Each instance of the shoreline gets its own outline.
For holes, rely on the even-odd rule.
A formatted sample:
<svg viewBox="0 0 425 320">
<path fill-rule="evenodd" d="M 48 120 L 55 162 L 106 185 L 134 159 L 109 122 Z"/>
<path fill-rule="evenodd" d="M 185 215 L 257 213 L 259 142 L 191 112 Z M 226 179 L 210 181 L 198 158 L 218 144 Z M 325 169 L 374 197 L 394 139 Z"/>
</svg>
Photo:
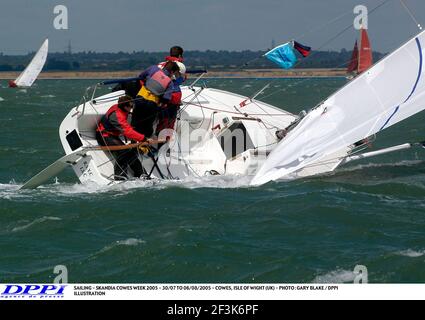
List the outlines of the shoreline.
<svg viewBox="0 0 425 320">
<path fill-rule="evenodd" d="M 249 70 L 215 71 L 207 71 L 209 72 L 202 77 L 206 79 L 223 78 L 245 79 L 264 78 L 321 78 L 342 77 L 346 77 L 346 69 L 294 69 L 290 70 L 276 69 L 251 69 Z M 42 72 L 37 79 L 51 80 L 64 79 L 62 80 L 101 79 L 106 79 L 129 78 L 137 76 L 140 71 L 113 71 L 109 72 L 105 71 L 50 71 Z M 8 80 L 15 79 L 19 76 L 20 72 L 0 72 L 0 80 Z M 197 77 L 196 75 L 190 75 L 188 79 L 193 79 Z"/>
</svg>

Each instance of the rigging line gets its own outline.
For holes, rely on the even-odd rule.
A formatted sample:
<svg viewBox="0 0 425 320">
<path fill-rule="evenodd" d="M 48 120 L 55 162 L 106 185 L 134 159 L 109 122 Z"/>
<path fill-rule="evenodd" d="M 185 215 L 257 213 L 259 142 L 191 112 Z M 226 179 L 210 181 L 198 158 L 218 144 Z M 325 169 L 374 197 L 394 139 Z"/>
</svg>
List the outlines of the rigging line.
<svg viewBox="0 0 425 320">
<path fill-rule="evenodd" d="M 190 122 L 190 120 L 188 123 L 191 129 L 194 130 L 200 129 L 202 127 L 205 120 L 205 113 L 203 108 L 201 108 L 202 114 L 202 120 L 199 125 L 198 127 L 193 127 Z M 197 102 L 200 106 L 201 105 L 200 102 L 199 97 L 196 97 Z M 211 119 L 210 120 L 211 122 Z"/>
<path fill-rule="evenodd" d="M 253 150 L 255 151 L 256 150 L 258 151 L 259 148 L 266 148 L 273 145 L 277 144 L 281 141 L 278 141 L 274 142 L 264 145 L 257 146 L 252 149 Z"/>
<path fill-rule="evenodd" d="M 246 67 L 247 66 L 251 63 L 264 57 L 264 54 L 261 55 L 246 62 L 242 65 L 242 67 Z M 266 52 L 270 50 L 271 49 L 268 49 L 264 51 L 266 51 Z"/>
<path fill-rule="evenodd" d="M 253 117 L 257 115 L 257 116 L 262 114 L 251 114 L 244 112 L 240 111 L 234 104 L 232 107 L 237 111 L 235 112 L 234 112 L 223 110 L 202 106 L 198 98 L 196 97 L 192 99 L 191 100 L 191 101 L 187 103 L 185 107 L 190 104 L 201 108 L 203 113 L 203 117 L 205 117 L 204 113 L 203 108 L 215 111 L 230 113 L 236 114 L 240 114 L 247 117 Z M 245 101 L 250 100 L 252 104 L 253 103 L 263 111 L 265 116 L 272 116 L 272 114 L 270 114 L 262 108 L 257 104 L 256 105 L 255 100 L 252 98 L 248 98 L 243 101 Z M 230 108 L 231 108 L 231 106 L 219 100 L 213 97 L 209 97 L 209 99 L 214 100 L 217 102 L 222 104 Z M 269 84 L 268 83 L 265 87 L 256 94 L 253 96 L 255 97 L 259 95 L 263 90 L 269 86 Z M 198 100 L 199 105 L 191 103 L 195 98 Z M 275 114 L 278 116 L 283 116 L 280 114 Z M 287 112 L 286 111 L 287 115 L 292 115 Z M 192 129 L 195 129 L 192 127 L 191 125 Z M 201 124 L 202 125 L 203 121 Z"/>
<path fill-rule="evenodd" d="M 279 129 L 279 128 L 275 126 L 271 123 L 265 121 L 261 119 L 261 121 L 260 121 L 264 126 L 267 130 L 269 130 L 273 128 L 278 129 Z M 271 114 L 269 113 L 265 110 L 264 110 L 254 99 L 253 104 L 256 106 L 264 112 L 266 116 L 270 116 L 271 118 Z M 266 124 L 270 125 L 271 127 L 272 128 L 267 127 Z"/>
<path fill-rule="evenodd" d="M 309 59 L 317 54 L 317 51 L 319 51 L 325 47 L 343 34 L 348 30 L 353 27 L 353 24 L 351 23 L 341 31 L 334 36 L 319 47 L 310 55 L 305 59 L 299 61 L 294 67 L 298 65 L 307 59 Z M 385 0 L 371 10 L 369 12 L 369 16 L 378 9 L 384 5 L 393 0 Z"/>
<path fill-rule="evenodd" d="M 204 89 L 202 86 L 199 90 L 195 91 L 187 97 L 185 97 L 186 101 L 189 97 L 193 97 L 188 101 L 187 102 L 183 100 L 181 101 L 182 105 L 179 110 L 179 114 L 184 111 L 185 108 L 186 110 L 187 105 L 196 99 L 199 101 L 198 97 Z"/>
<path fill-rule="evenodd" d="M 332 158 L 323 160 L 311 163 L 305 166 L 304 168 L 309 168 L 325 164 L 330 163 L 336 160 L 338 160 L 342 161 L 352 155 L 353 154 L 348 155 L 348 154 L 343 156 L 339 156 Z"/>
<path fill-rule="evenodd" d="M 218 112 L 228 113 L 235 114 L 240 114 L 240 112 L 231 111 L 214 108 L 203 106 L 201 104 L 191 103 L 186 103 L 186 105 L 196 106 L 197 107 Z M 252 117 L 257 116 L 275 116 L 277 117 L 290 116 L 292 117 L 293 115 L 289 113 L 275 114 L 249 113 L 244 113 L 242 114 L 246 114 Z"/>
<path fill-rule="evenodd" d="M 288 85 L 288 86 L 281 89 L 279 89 L 268 94 L 262 97 L 262 99 L 265 99 L 273 95 L 282 91 L 284 91 L 289 88 L 292 88 L 301 84 L 307 81 L 309 81 L 312 79 L 307 77 L 306 77 L 304 78 L 298 79 L 298 81 L 296 81 L 292 84 Z M 350 61 L 346 61 L 336 66 L 335 69 L 337 69 L 346 66 L 350 63 Z"/>
<path fill-rule="evenodd" d="M 204 111 L 203 110 L 204 108 L 212 110 L 212 111 L 229 113 L 236 114 L 240 114 L 246 117 L 256 118 L 254 117 L 262 114 L 252 114 L 244 113 L 238 109 L 234 106 L 233 106 L 236 110 L 238 112 L 234 112 L 216 109 L 203 106 L 201 104 L 198 99 L 198 104 L 190 103 L 191 105 L 200 107 L 202 110 L 203 116 L 204 118 L 198 128 L 194 128 L 189 124 L 192 129 L 197 129 L 201 127 L 202 126 L 205 119 Z M 260 120 L 261 124 L 267 129 L 265 130 L 271 130 L 269 129 L 274 128 L 279 129 L 279 128 L 270 123 L 265 122 L 264 120 Z M 251 102 L 259 108 L 265 113 L 261 115 L 273 117 L 272 116 L 274 115 L 269 113 L 260 106 L 257 104 L 256 100 L 251 100 Z M 282 116 L 293 116 L 293 115 L 286 112 L 286 114 L 277 114 L 275 115 Z M 209 127 L 212 121 L 211 117 L 208 126 Z M 270 128 L 266 127 L 266 123 L 272 127 Z M 271 135 L 271 133 L 267 131 L 270 135 Z M 215 100 L 219 102 L 221 101 Z M 227 104 L 222 103 L 225 105 Z"/>
<path fill-rule="evenodd" d="M 162 156 L 164 159 L 165 165 L 167 169 L 168 173 L 168 174 L 167 178 L 175 180 L 175 178 L 170 170 L 170 168 L 172 160 L 171 153 L 171 148 L 169 144 L 167 146 L 168 149 L 166 150 L 164 155 L 162 155 Z M 168 151 L 170 152 L 169 160 L 167 163 L 167 155 Z M 159 154 L 158 159 L 161 155 Z M 159 153 L 159 149 L 158 152 Z"/>
<path fill-rule="evenodd" d="M 296 68 L 299 64 L 303 63 L 307 60 L 317 55 L 318 51 L 319 51 L 331 43 L 342 35 L 352 27 L 351 23 L 341 31 L 334 36 L 316 49 L 315 49 L 313 53 L 304 59 L 299 61 L 295 64 L 293 68 Z M 369 15 L 370 15 L 383 6 L 393 0 L 385 0 L 371 10 L 369 11 Z M 279 78 L 273 79 L 275 80 L 270 81 L 270 84 L 276 81 Z M 275 93 L 273 93 L 266 97 L 270 96 L 271 95 Z M 264 99 L 265 97 L 261 97 Z"/>
<path fill-rule="evenodd" d="M 352 14 L 352 10 L 350 10 L 333 19 L 332 20 L 325 23 L 318 27 L 314 27 L 300 35 L 301 36 L 297 36 L 296 39 L 300 39 L 304 38 L 307 34 L 309 34 L 313 32 L 317 32 L 323 29 L 329 25 L 334 23 L 346 16 L 350 14 Z"/>
<path fill-rule="evenodd" d="M 178 156 L 178 160 L 184 162 L 184 166 L 185 164 L 187 171 L 192 170 L 192 174 L 193 173 L 199 178 L 201 178 L 201 175 L 198 174 L 190 164 L 189 161 L 186 161 L 183 156 L 182 148 L 179 140 L 177 138 L 176 142 L 178 146 L 179 154 L 182 156 Z M 190 154 L 190 149 L 189 151 L 189 156 Z"/>
<path fill-rule="evenodd" d="M 272 92 L 266 95 L 261 97 L 262 99 L 263 100 L 273 95 L 282 91 L 285 91 L 286 89 L 295 87 L 307 81 L 309 81 L 313 78 L 308 77 L 304 77 L 304 78 L 299 79 L 292 84 L 289 85 L 285 87 Z M 345 61 L 347 62 L 341 63 L 342 64 L 336 66 L 335 69 L 337 69 L 347 65 L 350 61 Z M 274 79 L 273 81 L 275 81 Z"/>
<path fill-rule="evenodd" d="M 261 107 L 256 103 L 254 102 L 256 97 L 263 93 L 266 89 L 270 87 L 270 83 L 268 83 L 260 90 L 251 97 L 249 97 L 243 101 L 239 104 L 240 108 L 244 107 L 250 104 L 250 103 L 254 103 L 254 105 L 255 105 L 265 113 L 268 114 L 270 113 L 268 112 Z M 234 108 L 238 111 L 240 111 L 235 105 Z"/>
<path fill-rule="evenodd" d="M 269 109 L 270 107 L 273 109 L 277 109 L 277 107 L 270 105 L 266 103 L 261 100 L 256 99 L 257 96 L 264 93 L 264 90 L 270 86 L 270 83 L 269 83 L 258 92 L 254 97 L 250 98 L 249 97 L 242 102 L 240 103 L 241 108 L 247 106 L 251 104 L 253 104 L 263 111 L 265 113 L 263 114 L 251 114 L 253 115 L 274 115 L 266 111 L 260 106 L 256 103 L 259 102 L 261 102 L 268 105 Z M 281 112 L 288 115 L 292 115 L 291 113 L 285 110 L 279 108 Z M 244 114 L 246 114 L 250 115 L 250 113 L 245 112 Z M 245 104 L 243 103 L 247 101 L 249 101 Z M 244 104 L 243 106 L 241 105 Z"/>
<path fill-rule="evenodd" d="M 334 23 L 340 20 L 344 17 L 352 13 L 352 11 L 350 10 L 331 20 L 323 24 L 318 27 L 313 27 L 308 30 L 302 34 L 298 36 L 294 37 L 297 39 L 301 39 L 305 37 L 307 35 L 314 32 L 317 32 Z M 260 56 L 255 58 L 254 58 L 243 64 L 243 66 L 247 66 L 254 61 L 255 61 L 265 56 L 263 55 Z M 270 49 L 265 50 L 266 52 L 272 49 L 274 48 L 272 48 Z"/>
<path fill-rule="evenodd" d="M 344 161 L 344 159 L 348 158 L 354 155 L 361 153 L 370 147 L 366 144 L 365 146 L 367 147 L 356 150 L 351 153 L 347 153 L 347 155 L 341 156 L 336 157 L 319 161 L 312 163 L 304 167 L 305 168 L 309 168 L 320 165 L 335 161 L 333 160 L 337 160 Z M 354 150 L 353 148 L 351 151 Z M 348 152 L 350 152 L 349 150 Z"/>
<path fill-rule="evenodd" d="M 399 0 L 401 4 L 409 15 L 419 29 L 419 30 L 423 30 L 422 26 L 421 25 L 416 18 L 413 13 L 403 0 Z"/>
<path fill-rule="evenodd" d="M 198 97 L 204 89 L 205 88 L 200 88 L 199 90 L 190 95 L 189 96 L 189 97 L 193 95 L 193 97 L 188 101 L 187 102 L 183 100 L 180 102 L 182 103 L 177 113 L 177 117 L 175 118 L 181 118 L 181 116 L 182 112 L 186 109 L 189 104 L 193 104 L 191 103 L 196 99 L 199 103 L 199 99 Z M 178 124 L 178 121 L 177 122 Z"/>
</svg>

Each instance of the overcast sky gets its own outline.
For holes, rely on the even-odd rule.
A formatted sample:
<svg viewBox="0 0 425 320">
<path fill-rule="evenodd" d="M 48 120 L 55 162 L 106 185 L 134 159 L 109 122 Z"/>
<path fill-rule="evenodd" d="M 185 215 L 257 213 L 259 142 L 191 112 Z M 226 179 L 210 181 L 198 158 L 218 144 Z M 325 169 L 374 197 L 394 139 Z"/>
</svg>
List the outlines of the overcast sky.
<svg viewBox="0 0 425 320">
<path fill-rule="evenodd" d="M 371 10 L 384 0 L 187 0 L 0 0 L 0 51 L 9 54 L 23 54 L 37 49 L 45 37 L 50 37 L 50 52 L 64 51 L 70 40 L 74 51 L 92 50 L 101 52 L 134 51 L 167 51 L 170 46 L 177 44 L 183 46 L 187 50 L 245 50 L 265 50 L 271 46 L 272 38 L 278 44 L 293 39 L 317 49 L 346 27 L 351 24 L 354 18 L 353 8 L 359 4 L 364 4 Z M 398 0 L 390 0 L 387 4 L 369 16 L 369 32 L 374 51 L 390 51 L 416 33 L 418 29 Z M 64 5 L 68 8 L 69 30 L 56 30 L 53 26 L 55 15 L 52 11 L 56 5 Z M 323 49 L 352 49 L 357 32 L 351 29 Z M 419 21 L 425 25 L 425 0 L 404 0 Z"/>
</svg>

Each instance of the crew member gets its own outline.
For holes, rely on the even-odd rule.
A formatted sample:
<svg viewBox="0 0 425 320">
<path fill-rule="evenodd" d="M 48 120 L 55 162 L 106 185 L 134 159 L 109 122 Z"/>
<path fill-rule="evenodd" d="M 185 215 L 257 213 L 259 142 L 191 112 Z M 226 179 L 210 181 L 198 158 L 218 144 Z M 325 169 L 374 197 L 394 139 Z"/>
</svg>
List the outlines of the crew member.
<svg viewBox="0 0 425 320">
<path fill-rule="evenodd" d="M 177 63 L 183 63 L 184 59 L 183 60 L 183 55 L 184 49 L 179 46 L 174 46 L 170 48 L 170 55 L 165 57 L 165 61 L 158 64 L 158 65 L 161 69 L 165 65 L 167 61 L 173 61 Z M 187 80 L 185 75 L 178 79 L 177 77 L 178 82 L 182 83 Z M 183 74 L 185 74 L 185 72 L 186 68 L 185 67 Z"/>
<path fill-rule="evenodd" d="M 165 64 L 166 61 L 182 62 L 184 61 L 183 57 L 184 49 L 179 46 L 174 46 L 170 48 L 169 56 L 168 56 L 164 59 L 167 60 L 159 65 L 164 64 Z"/>
<path fill-rule="evenodd" d="M 182 94 L 180 86 L 183 81 L 184 81 L 186 69 L 185 65 L 181 62 L 175 61 L 179 68 L 179 77 L 178 77 L 172 81 L 173 86 L 172 91 L 171 97 L 169 101 L 161 106 L 158 118 L 159 121 L 156 130 L 158 136 L 162 130 L 169 129 L 174 129 L 176 118 L 181 105 Z"/>
<path fill-rule="evenodd" d="M 118 104 L 113 105 L 101 119 L 96 130 L 96 138 L 100 146 L 120 146 L 125 145 L 119 136 L 123 136 L 127 139 L 137 142 L 141 142 L 146 140 L 144 135 L 134 130 L 128 121 L 128 117 L 133 107 L 132 97 L 126 96 L 119 97 Z M 115 180 L 125 180 L 128 176 L 128 167 L 131 168 L 135 177 L 140 177 L 144 171 L 138 157 L 136 149 L 132 148 L 111 152 L 115 159 L 114 170 Z"/>
<path fill-rule="evenodd" d="M 173 79 L 180 75 L 177 63 L 172 61 L 167 61 L 165 65 L 161 68 L 156 65 L 151 66 L 140 74 L 139 77 L 143 83 L 143 85 L 138 94 L 135 101 L 136 101 L 132 119 L 132 124 L 136 131 L 143 133 L 147 137 L 151 137 L 153 133 L 153 125 L 157 117 L 159 110 L 159 105 L 162 103 L 168 103 L 171 99 L 174 88 L 172 80 Z"/>
<path fill-rule="evenodd" d="M 131 81 L 120 83 L 111 90 L 114 91 L 125 90 L 126 94 L 130 96 L 135 99 L 142 86 L 144 85 L 144 82 L 140 80 Z M 179 46 L 174 46 L 170 48 L 169 55 L 165 57 L 165 61 L 158 64 L 158 67 L 163 68 L 167 61 L 183 62 L 183 55 L 184 49 Z M 181 79 L 184 81 L 185 79 Z"/>
</svg>

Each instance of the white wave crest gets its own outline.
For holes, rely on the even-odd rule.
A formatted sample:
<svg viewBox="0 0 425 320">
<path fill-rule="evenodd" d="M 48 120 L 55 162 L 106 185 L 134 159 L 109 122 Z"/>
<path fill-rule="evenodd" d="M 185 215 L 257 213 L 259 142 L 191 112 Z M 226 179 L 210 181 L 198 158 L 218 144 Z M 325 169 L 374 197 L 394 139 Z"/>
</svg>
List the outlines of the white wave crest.
<svg viewBox="0 0 425 320">
<path fill-rule="evenodd" d="M 192 177 L 187 177 L 181 180 L 164 180 L 161 182 L 164 186 L 173 187 L 181 187 L 190 189 L 203 188 L 216 188 L 223 189 L 244 188 L 248 188 L 251 181 L 253 177 L 247 176 L 210 176 L 198 177 L 190 176 Z"/>
<path fill-rule="evenodd" d="M 118 183 L 110 186 L 102 186 L 95 183 L 89 183 L 83 184 L 77 183 L 67 183 L 59 182 L 56 178 L 56 183 L 43 185 L 33 190 L 18 190 L 23 185 L 17 184 L 13 181 L 9 184 L 0 184 L 0 198 L 7 199 L 30 199 L 36 196 L 52 196 L 56 198 L 62 196 L 68 197 L 71 196 L 79 196 L 83 194 L 100 194 L 113 192 L 117 195 L 123 194 L 140 189 L 151 190 L 160 190 L 168 188 L 185 188 L 189 189 L 208 188 L 226 189 L 245 188 L 251 188 L 249 184 L 252 178 L 248 176 L 207 176 L 203 177 L 189 177 L 179 180 L 164 180 L 160 179 L 142 180 L 136 179 Z"/>
<path fill-rule="evenodd" d="M 419 251 L 417 251 L 409 249 L 407 250 L 401 251 L 397 253 L 399 255 L 413 258 L 420 257 L 424 255 L 425 255 L 425 250 Z"/>
<path fill-rule="evenodd" d="M 356 276 L 353 271 L 340 269 L 338 269 L 323 275 L 319 275 L 311 282 L 314 283 L 352 283 L 354 280 Z"/>
<path fill-rule="evenodd" d="M 59 221 L 63 219 L 57 217 L 51 216 L 43 216 L 43 217 L 36 219 L 33 221 L 24 225 L 16 227 L 12 229 L 12 232 L 16 232 L 25 230 L 37 224 L 44 223 L 42 222 L 49 221 Z"/>
<path fill-rule="evenodd" d="M 145 241 L 140 239 L 132 238 L 128 238 L 130 239 L 116 241 L 115 244 L 118 246 L 122 245 L 127 246 L 135 246 L 139 244 L 143 244 L 147 242 Z"/>
<path fill-rule="evenodd" d="M 97 253 L 103 253 L 117 247 L 122 246 L 136 246 L 140 244 L 145 244 L 146 242 L 145 240 L 133 238 L 129 238 L 129 239 L 115 241 L 115 242 L 111 244 L 106 246 Z"/>
<path fill-rule="evenodd" d="M 391 163 L 375 163 L 361 164 L 353 166 L 345 167 L 338 169 L 338 172 L 349 172 L 361 170 L 369 168 L 391 167 L 408 167 L 415 166 L 424 162 L 421 160 L 404 160 L 402 161 Z"/>
<path fill-rule="evenodd" d="M 5 101 L 5 99 L 1 97 L 0 98 L 0 102 Z"/>
</svg>

